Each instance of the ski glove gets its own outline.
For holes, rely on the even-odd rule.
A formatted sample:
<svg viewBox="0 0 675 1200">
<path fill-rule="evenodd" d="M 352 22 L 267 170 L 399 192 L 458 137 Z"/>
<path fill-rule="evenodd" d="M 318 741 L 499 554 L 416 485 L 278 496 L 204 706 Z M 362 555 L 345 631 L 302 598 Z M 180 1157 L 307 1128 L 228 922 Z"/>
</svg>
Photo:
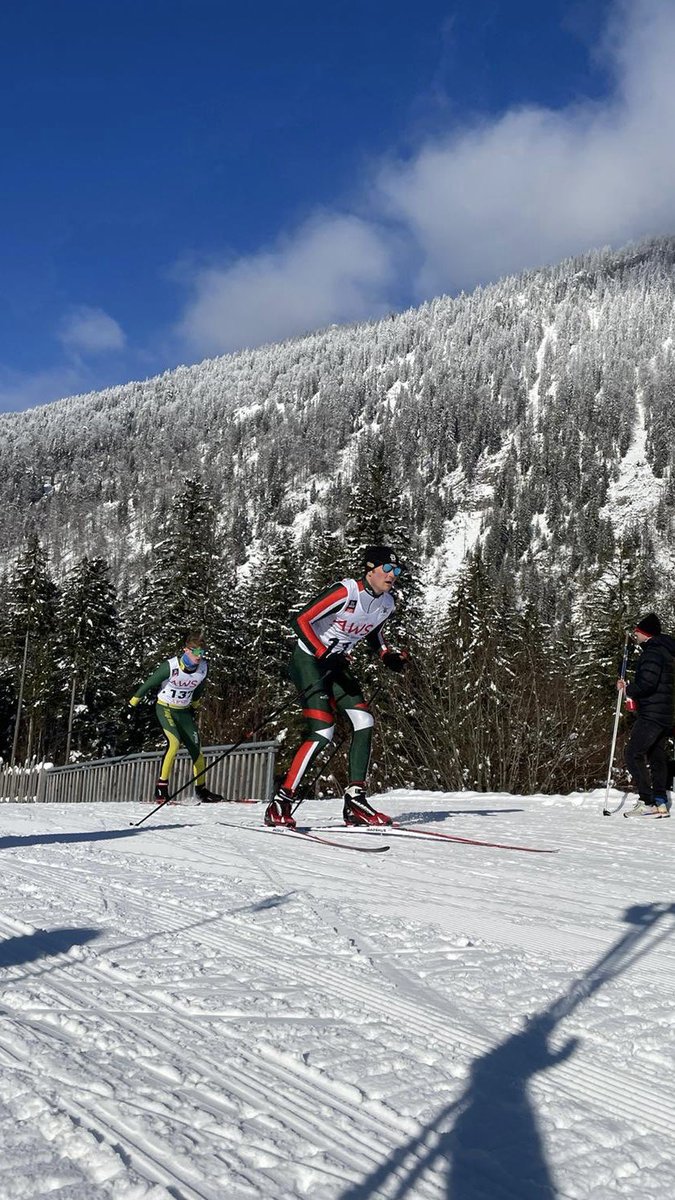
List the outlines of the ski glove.
<svg viewBox="0 0 675 1200">
<path fill-rule="evenodd" d="M 383 650 L 380 656 L 382 661 L 386 667 L 396 673 L 400 673 L 404 672 L 409 664 L 409 656 L 405 651 L 399 652 L 391 650 Z"/>
</svg>

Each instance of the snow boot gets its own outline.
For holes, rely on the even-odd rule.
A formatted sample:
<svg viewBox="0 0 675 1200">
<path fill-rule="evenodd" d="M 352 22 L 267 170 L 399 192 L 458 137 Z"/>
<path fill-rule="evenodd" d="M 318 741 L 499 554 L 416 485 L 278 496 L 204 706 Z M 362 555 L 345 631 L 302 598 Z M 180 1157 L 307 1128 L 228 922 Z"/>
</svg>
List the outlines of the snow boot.
<svg viewBox="0 0 675 1200">
<path fill-rule="evenodd" d="M 284 826 L 292 829 L 296 827 L 296 822 L 292 814 L 293 794 L 281 786 L 264 812 L 264 823 L 268 826 Z"/>
<path fill-rule="evenodd" d="M 345 824 L 357 826 L 366 825 L 393 825 L 393 819 L 384 813 L 376 811 L 369 803 L 363 786 L 359 784 L 353 784 L 348 787 L 344 795 L 343 819 Z"/>
<path fill-rule="evenodd" d="M 667 796 L 660 795 L 654 797 L 654 818 L 670 818 L 670 813 Z"/>
<path fill-rule="evenodd" d="M 641 816 L 654 816 L 654 805 L 651 797 L 639 796 L 634 804 L 631 808 L 624 812 L 624 817 Z"/>
<path fill-rule="evenodd" d="M 222 795 L 210 791 L 208 787 L 204 784 L 195 785 L 195 794 L 201 803 L 219 803 L 223 801 Z"/>
</svg>

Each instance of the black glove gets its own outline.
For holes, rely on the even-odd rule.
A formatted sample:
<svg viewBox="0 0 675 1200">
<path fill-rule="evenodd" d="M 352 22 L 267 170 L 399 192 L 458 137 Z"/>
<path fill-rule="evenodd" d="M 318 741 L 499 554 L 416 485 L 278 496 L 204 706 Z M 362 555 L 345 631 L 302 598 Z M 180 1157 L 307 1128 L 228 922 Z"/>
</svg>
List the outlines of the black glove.
<svg viewBox="0 0 675 1200">
<path fill-rule="evenodd" d="M 337 641 L 317 652 L 316 657 L 319 661 L 324 662 L 329 661 L 334 662 L 345 656 L 346 651 L 346 647 Z"/>
<path fill-rule="evenodd" d="M 400 652 L 387 650 L 381 653 L 381 660 L 387 668 L 396 673 L 403 673 L 409 665 L 409 655 L 404 651 Z"/>
</svg>

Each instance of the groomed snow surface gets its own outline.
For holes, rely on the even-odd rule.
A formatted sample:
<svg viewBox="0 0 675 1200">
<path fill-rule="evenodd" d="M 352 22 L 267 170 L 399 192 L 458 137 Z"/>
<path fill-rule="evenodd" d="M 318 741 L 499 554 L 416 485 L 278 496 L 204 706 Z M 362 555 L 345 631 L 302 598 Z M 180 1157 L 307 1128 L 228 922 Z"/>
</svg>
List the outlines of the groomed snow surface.
<svg viewBox="0 0 675 1200">
<path fill-rule="evenodd" d="M 675 820 L 602 818 L 603 796 L 537 797 L 395 791 L 377 801 L 402 821 L 466 837 L 558 849 L 551 856 L 406 837 L 333 832 L 345 845 L 391 845 L 389 853 L 356 853 L 261 830 L 262 806 L 170 807 L 134 830 L 129 823 L 148 812 L 142 805 L 0 806 L 0 1196 L 5 1200 L 296 1200 L 553 1200 L 559 1198 L 654 1200 L 675 1196 L 675 1141 L 671 1113 L 675 1087 L 675 913 L 673 879 Z M 301 815 L 316 825 L 338 827 L 338 801 L 306 803 Z"/>
</svg>

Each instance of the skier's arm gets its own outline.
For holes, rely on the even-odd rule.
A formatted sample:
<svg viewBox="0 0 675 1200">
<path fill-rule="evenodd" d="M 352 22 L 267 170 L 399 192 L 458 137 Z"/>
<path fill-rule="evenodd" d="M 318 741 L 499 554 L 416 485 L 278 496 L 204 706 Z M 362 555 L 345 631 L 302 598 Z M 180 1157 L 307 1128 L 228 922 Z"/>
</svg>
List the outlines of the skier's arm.
<svg viewBox="0 0 675 1200">
<path fill-rule="evenodd" d="M 382 632 L 383 626 L 385 622 L 383 621 L 378 627 L 367 634 L 365 640 L 369 649 L 380 656 L 389 649 Z"/>
<path fill-rule="evenodd" d="M 652 695 L 657 689 L 661 674 L 662 664 L 659 658 L 653 655 L 645 655 L 639 664 L 636 673 L 635 680 L 627 685 L 625 693 L 629 698 L 639 700 Z"/>
<path fill-rule="evenodd" d="M 191 707 L 197 711 L 201 708 L 202 699 L 201 698 L 205 688 L 206 682 L 206 678 L 204 678 L 194 691 L 191 702 Z"/>
<path fill-rule="evenodd" d="M 315 621 L 341 611 L 348 598 L 348 590 L 343 584 L 337 584 L 330 588 L 312 601 L 293 618 L 292 624 L 294 629 L 303 645 L 317 657 L 322 657 L 328 652 L 326 647 L 313 627 Z"/>
<path fill-rule="evenodd" d="M 153 689 L 160 690 L 161 686 L 170 676 L 170 669 L 168 660 L 161 664 L 151 676 L 141 685 L 130 699 L 129 704 L 133 707 L 137 706 L 147 693 Z"/>
<path fill-rule="evenodd" d="M 384 622 L 366 636 L 366 642 L 371 650 L 377 653 L 383 664 L 389 669 L 400 674 L 407 668 L 409 657 L 405 651 L 396 651 L 388 646 L 382 633 L 382 627 Z"/>
</svg>

